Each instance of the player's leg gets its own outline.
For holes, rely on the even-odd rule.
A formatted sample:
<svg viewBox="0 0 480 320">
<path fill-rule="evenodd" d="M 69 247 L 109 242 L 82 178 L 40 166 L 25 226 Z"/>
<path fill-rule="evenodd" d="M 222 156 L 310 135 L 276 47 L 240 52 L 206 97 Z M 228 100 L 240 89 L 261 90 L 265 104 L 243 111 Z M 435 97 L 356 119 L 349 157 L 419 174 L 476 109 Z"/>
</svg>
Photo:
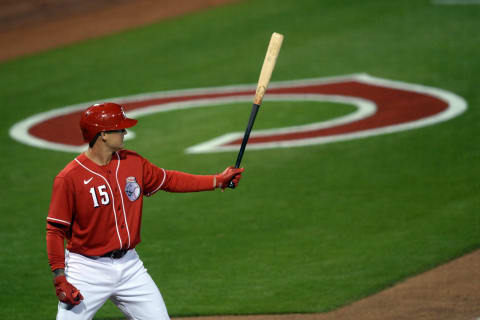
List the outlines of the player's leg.
<svg viewBox="0 0 480 320">
<path fill-rule="evenodd" d="M 79 290 L 84 298 L 81 303 L 75 306 L 70 306 L 60 301 L 58 307 L 57 320 L 87 320 L 92 319 L 95 314 L 107 300 L 111 295 L 113 286 L 111 274 L 112 270 L 105 264 L 83 256 L 72 253 L 66 253 L 66 272 L 67 280 Z"/>
<path fill-rule="evenodd" d="M 162 295 L 153 280 L 147 272 L 137 254 L 133 249 L 128 252 L 129 257 L 124 257 L 128 260 L 122 268 L 124 271 L 124 280 L 117 288 L 111 299 L 118 307 L 129 319 L 144 320 L 170 320 Z"/>
</svg>

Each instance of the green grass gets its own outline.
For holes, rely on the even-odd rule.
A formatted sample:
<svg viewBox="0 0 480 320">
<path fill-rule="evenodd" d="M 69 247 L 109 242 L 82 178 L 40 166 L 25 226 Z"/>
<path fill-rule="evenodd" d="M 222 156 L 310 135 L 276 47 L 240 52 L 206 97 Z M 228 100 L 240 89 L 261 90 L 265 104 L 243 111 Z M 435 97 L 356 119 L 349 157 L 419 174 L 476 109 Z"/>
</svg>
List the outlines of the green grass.
<svg viewBox="0 0 480 320">
<path fill-rule="evenodd" d="M 9 139 L 8 129 L 16 122 L 38 112 L 86 101 L 153 91 L 256 82 L 270 34 L 275 31 L 286 36 L 272 81 L 366 72 L 381 77 L 443 88 L 463 96 L 470 106 L 466 113 L 450 121 L 416 130 L 326 145 L 246 152 L 244 159 L 245 173 L 239 188 L 234 191 L 193 194 L 157 194 L 145 202 L 142 238 L 138 251 L 162 292 L 171 315 L 276 313 L 328 311 L 364 297 L 479 247 L 479 166 L 475 165 L 480 155 L 476 140 L 479 115 L 478 77 L 480 68 L 478 44 L 474 40 L 480 27 L 479 6 L 434 6 L 428 1 L 298 1 L 247 1 L 7 62 L 0 65 L 0 99 L 4 122 L 0 142 L 5 155 L 0 160 L 0 177 L 4 187 L 0 204 L 0 268 L 0 314 L 3 319 L 53 319 L 57 307 L 45 250 L 45 223 L 53 177 L 75 155 L 27 147 Z M 185 155 L 185 148 L 227 132 L 244 130 L 250 105 L 233 104 L 157 114 L 142 118 L 135 130 L 137 137 L 126 144 L 162 167 L 203 174 L 218 171 L 233 163 L 236 153 Z M 256 129 L 307 123 L 332 118 L 353 111 L 352 106 L 322 103 L 264 102 L 255 124 Z M 122 314 L 110 302 L 97 314 L 97 319 L 117 318 Z"/>
</svg>

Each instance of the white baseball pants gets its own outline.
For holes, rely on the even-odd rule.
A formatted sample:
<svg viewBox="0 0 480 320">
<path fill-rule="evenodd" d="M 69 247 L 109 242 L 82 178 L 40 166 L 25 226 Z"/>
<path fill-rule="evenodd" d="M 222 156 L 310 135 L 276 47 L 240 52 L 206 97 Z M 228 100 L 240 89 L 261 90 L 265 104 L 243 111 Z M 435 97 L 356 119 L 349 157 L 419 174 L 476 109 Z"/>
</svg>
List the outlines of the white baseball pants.
<svg viewBox="0 0 480 320">
<path fill-rule="evenodd" d="M 109 298 L 125 315 L 128 319 L 143 320 L 169 320 L 169 318 L 164 301 L 157 287 L 145 268 L 136 251 L 132 248 L 121 259 L 115 259 L 107 257 L 92 258 L 66 251 L 66 267 L 65 272 L 68 281 L 80 291 L 84 299 L 79 305 L 72 307 L 59 301 L 57 320 L 90 320 Z"/>
</svg>

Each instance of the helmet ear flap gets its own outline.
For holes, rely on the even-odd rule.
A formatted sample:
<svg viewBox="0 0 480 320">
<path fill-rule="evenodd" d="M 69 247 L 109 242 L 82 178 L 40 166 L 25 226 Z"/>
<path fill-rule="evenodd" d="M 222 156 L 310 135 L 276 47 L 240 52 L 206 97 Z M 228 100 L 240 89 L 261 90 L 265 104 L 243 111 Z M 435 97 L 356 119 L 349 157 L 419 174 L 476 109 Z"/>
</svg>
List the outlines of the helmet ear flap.
<svg viewBox="0 0 480 320">
<path fill-rule="evenodd" d="M 90 140 L 89 145 L 90 148 L 93 148 L 94 145 L 100 136 L 101 134 L 101 132 L 100 132 L 96 134 L 92 140 Z"/>
</svg>

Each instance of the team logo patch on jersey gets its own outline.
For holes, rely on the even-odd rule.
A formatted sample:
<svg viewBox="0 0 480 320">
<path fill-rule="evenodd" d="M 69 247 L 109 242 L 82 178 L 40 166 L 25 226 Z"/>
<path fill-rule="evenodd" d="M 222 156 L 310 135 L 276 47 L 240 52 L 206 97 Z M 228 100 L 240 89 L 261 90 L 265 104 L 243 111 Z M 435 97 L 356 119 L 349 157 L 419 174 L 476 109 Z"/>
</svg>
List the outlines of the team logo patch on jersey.
<svg viewBox="0 0 480 320">
<path fill-rule="evenodd" d="M 140 195 L 140 187 L 138 183 L 136 182 L 136 178 L 134 177 L 129 177 L 126 179 L 126 183 L 125 192 L 130 201 L 132 201 L 132 202 L 138 199 Z"/>
</svg>

